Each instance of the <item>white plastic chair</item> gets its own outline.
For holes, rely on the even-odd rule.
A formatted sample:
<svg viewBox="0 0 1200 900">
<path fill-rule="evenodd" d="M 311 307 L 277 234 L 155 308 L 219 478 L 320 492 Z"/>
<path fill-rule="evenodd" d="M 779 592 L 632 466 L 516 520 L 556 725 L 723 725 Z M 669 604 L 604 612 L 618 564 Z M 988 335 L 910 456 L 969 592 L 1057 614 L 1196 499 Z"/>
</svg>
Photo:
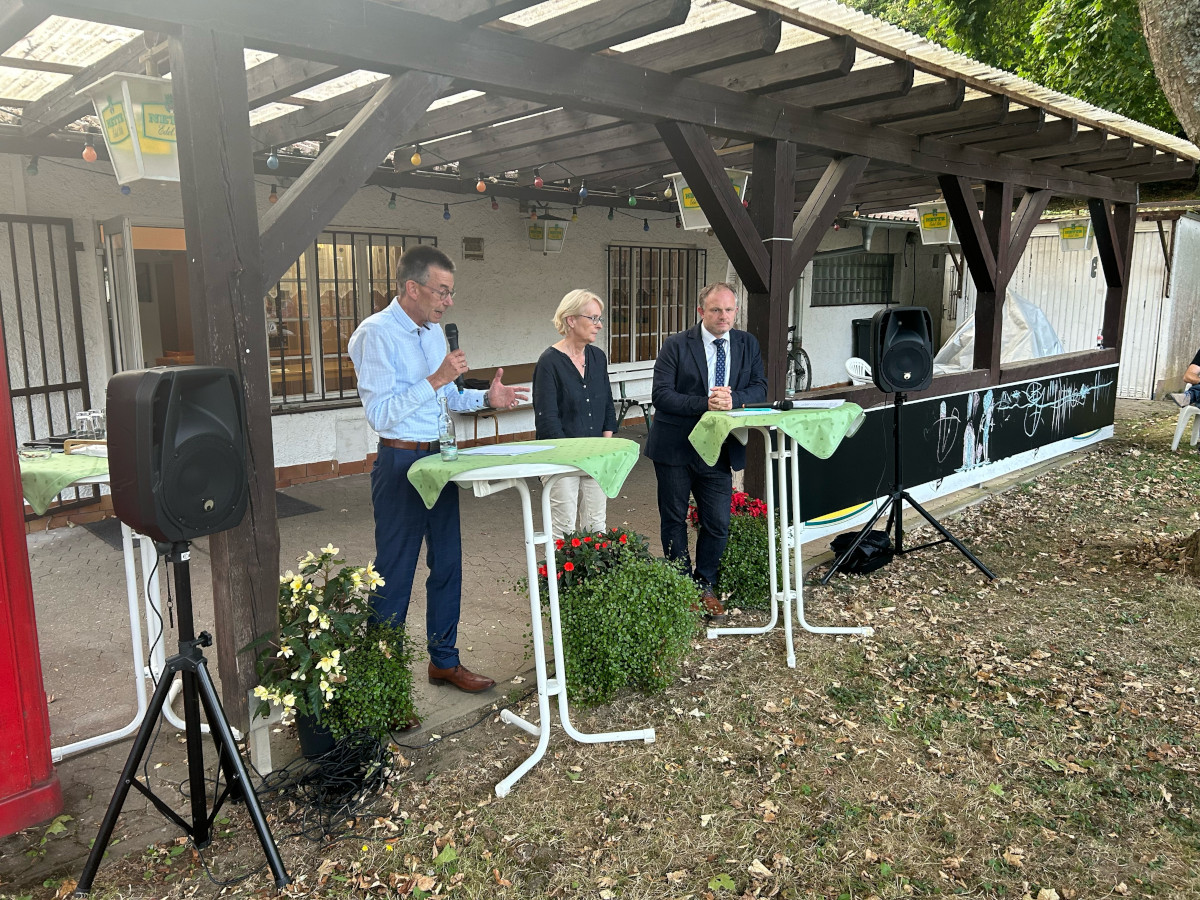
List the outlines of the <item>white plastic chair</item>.
<svg viewBox="0 0 1200 900">
<path fill-rule="evenodd" d="M 1190 444 L 1195 447 L 1200 441 L 1200 409 L 1195 406 L 1188 406 L 1180 409 L 1172 445 L 1172 450 L 1177 451 L 1183 435 L 1190 423 L 1191 427 Z"/>
<path fill-rule="evenodd" d="M 872 373 L 870 365 L 867 361 L 857 357 L 852 357 L 845 361 L 845 368 L 851 379 L 853 385 L 863 385 L 871 383 L 872 379 Z"/>
</svg>

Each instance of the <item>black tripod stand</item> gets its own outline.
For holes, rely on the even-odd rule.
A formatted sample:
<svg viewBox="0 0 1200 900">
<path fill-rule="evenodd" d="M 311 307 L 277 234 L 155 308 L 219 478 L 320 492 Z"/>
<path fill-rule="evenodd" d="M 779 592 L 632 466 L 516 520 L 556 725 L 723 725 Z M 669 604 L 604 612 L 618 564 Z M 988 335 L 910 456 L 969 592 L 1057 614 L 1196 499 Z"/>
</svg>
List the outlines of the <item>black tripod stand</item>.
<svg viewBox="0 0 1200 900">
<path fill-rule="evenodd" d="M 212 644 L 211 635 L 203 631 L 197 639 L 194 634 L 191 598 L 189 541 L 174 543 L 165 558 L 174 564 L 175 586 L 179 604 L 179 653 L 168 659 L 104 817 L 77 886 L 75 897 L 88 895 L 131 786 L 138 790 L 167 818 L 181 827 L 200 850 L 210 844 L 215 817 L 226 799 L 244 800 L 278 888 L 282 888 L 290 882 L 244 765 L 238 753 L 232 732 L 221 706 L 201 648 Z M 190 825 L 134 776 L 150 742 L 176 673 L 182 676 L 191 815 Z M 201 702 L 216 746 L 225 787 L 209 813 L 207 806 L 200 714 Z"/>
<path fill-rule="evenodd" d="M 827 573 L 821 578 L 820 583 L 826 584 L 851 555 L 855 552 L 884 512 L 890 510 L 886 531 L 894 530 L 894 553 L 898 555 L 923 549 L 943 543 L 949 542 L 991 580 L 995 575 L 964 545 L 905 491 L 902 471 L 901 430 L 902 409 L 907 395 L 896 391 L 894 399 L 893 429 L 894 465 L 894 482 L 892 490 L 888 497 L 858 534 L 852 544 L 834 562 Z M 903 546 L 903 531 L 902 514 L 904 501 L 913 508 L 941 534 L 942 538 L 906 550 Z"/>
</svg>

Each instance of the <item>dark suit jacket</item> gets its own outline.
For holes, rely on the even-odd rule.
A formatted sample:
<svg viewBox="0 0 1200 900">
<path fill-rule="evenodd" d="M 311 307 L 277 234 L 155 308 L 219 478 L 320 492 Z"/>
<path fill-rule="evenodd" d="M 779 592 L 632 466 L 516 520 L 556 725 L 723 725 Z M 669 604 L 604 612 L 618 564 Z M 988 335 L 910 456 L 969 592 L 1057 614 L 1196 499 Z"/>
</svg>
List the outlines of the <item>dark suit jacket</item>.
<svg viewBox="0 0 1200 900">
<path fill-rule="evenodd" d="M 652 394 L 654 414 L 647 447 L 647 456 L 654 461 L 674 465 L 683 465 L 700 460 L 688 439 L 691 430 L 707 410 L 709 393 L 706 357 L 700 323 L 685 331 L 670 336 L 664 341 L 655 363 Z M 726 335 L 730 338 L 728 368 L 733 405 L 761 403 L 766 400 L 767 386 L 758 341 L 744 331 L 732 330 Z M 732 468 L 741 469 L 745 463 L 745 446 L 731 437 L 726 443 Z"/>
</svg>

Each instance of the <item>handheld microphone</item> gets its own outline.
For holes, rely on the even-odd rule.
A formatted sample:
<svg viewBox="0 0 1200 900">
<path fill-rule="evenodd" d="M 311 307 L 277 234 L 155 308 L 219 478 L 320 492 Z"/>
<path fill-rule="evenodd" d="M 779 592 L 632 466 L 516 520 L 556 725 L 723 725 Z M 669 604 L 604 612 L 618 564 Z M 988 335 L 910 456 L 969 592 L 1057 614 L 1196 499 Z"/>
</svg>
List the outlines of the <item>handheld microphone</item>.
<svg viewBox="0 0 1200 900">
<path fill-rule="evenodd" d="M 787 411 L 793 409 L 794 405 L 792 400 L 788 399 L 782 399 L 768 404 L 764 402 L 754 403 L 745 403 L 738 406 L 737 409 L 758 409 L 765 410 L 769 409 L 783 411 Z"/>
<path fill-rule="evenodd" d="M 451 352 L 459 350 L 459 338 L 457 325 L 454 323 L 447 323 L 444 327 L 444 332 Z M 464 377 L 460 373 L 456 378 L 454 382 L 459 393 L 464 392 Z"/>
</svg>

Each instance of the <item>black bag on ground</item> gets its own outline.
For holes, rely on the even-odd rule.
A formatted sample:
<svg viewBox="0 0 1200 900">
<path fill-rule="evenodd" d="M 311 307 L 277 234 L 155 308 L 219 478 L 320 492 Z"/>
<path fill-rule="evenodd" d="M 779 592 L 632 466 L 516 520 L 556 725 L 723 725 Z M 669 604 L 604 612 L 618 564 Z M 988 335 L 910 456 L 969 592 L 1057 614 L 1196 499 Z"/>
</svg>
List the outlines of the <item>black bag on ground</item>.
<svg viewBox="0 0 1200 900">
<path fill-rule="evenodd" d="M 864 574 L 875 570 L 889 563 L 894 558 L 894 549 L 889 535 L 886 531 L 870 530 L 851 556 L 840 566 L 840 570 L 848 574 Z M 836 558 L 840 558 L 853 543 L 859 533 L 854 532 L 839 535 L 832 540 L 831 546 Z"/>
</svg>

